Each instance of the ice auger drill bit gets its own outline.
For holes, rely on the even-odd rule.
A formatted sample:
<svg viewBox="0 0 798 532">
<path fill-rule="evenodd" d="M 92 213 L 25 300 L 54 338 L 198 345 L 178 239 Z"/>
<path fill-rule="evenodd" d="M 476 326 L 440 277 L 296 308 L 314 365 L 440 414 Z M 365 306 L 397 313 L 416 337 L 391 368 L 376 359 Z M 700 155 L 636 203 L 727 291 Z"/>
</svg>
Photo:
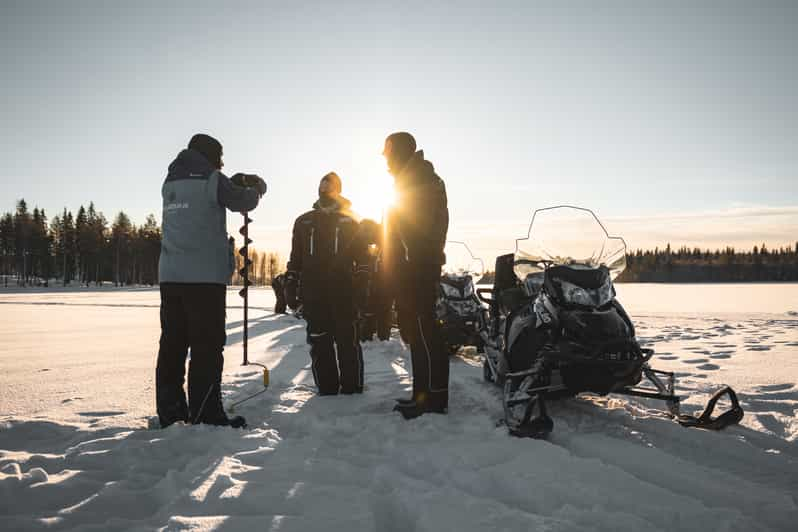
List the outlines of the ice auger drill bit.
<svg viewBox="0 0 798 532">
<path fill-rule="evenodd" d="M 244 223 L 238 231 L 243 237 L 243 246 L 239 249 L 239 253 L 243 259 L 242 267 L 239 272 L 243 282 L 243 286 L 238 295 L 243 298 L 243 360 L 242 365 L 256 365 L 263 368 L 263 379 L 264 389 L 243 399 L 231 404 L 228 409 L 232 414 L 236 406 L 257 396 L 263 393 L 268 389 L 269 381 L 269 370 L 265 365 L 255 362 L 248 361 L 248 289 L 250 285 L 249 274 L 249 268 L 252 262 L 249 256 L 249 245 L 253 242 L 249 237 L 249 224 L 253 221 L 249 216 L 246 210 L 243 214 Z"/>
</svg>

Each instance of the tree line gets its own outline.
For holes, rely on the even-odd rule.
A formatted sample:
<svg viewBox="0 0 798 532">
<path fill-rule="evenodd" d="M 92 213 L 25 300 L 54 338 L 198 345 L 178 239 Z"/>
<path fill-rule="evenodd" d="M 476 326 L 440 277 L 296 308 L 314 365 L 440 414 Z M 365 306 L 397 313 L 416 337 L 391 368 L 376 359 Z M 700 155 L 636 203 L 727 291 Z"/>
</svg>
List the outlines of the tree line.
<svg viewBox="0 0 798 532">
<path fill-rule="evenodd" d="M 7 212 L 0 216 L 0 273 L 3 287 L 12 282 L 20 286 L 35 285 L 47 285 L 54 279 L 65 286 L 74 282 L 86 286 L 112 282 L 115 286 L 134 285 L 154 285 L 158 283 L 158 265 L 162 235 L 160 225 L 153 214 L 149 214 L 142 225 L 136 226 L 124 211 L 120 211 L 110 224 L 102 212 L 97 211 L 92 201 L 86 208 L 82 204 L 75 214 L 67 209 L 49 219 L 44 209 L 34 207 L 31 212 L 25 199 L 19 199 L 14 212 Z M 250 258 L 253 262 L 250 279 L 253 284 L 268 284 L 279 273 L 280 263 L 279 255 L 250 249 Z M 240 275 L 236 271 L 232 282 L 241 284 Z M 238 270 L 242 265 L 242 257 L 236 252 Z"/>
<path fill-rule="evenodd" d="M 798 241 L 794 246 L 778 247 L 770 250 L 764 243 L 749 250 L 739 250 L 732 247 L 714 250 L 683 247 L 673 251 L 669 243 L 664 249 L 638 250 L 627 254 L 627 268 L 618 278 L 618 282 L 775 282 L 798 281 Z"/>
<path fill-rule="evenodd" d="M 281 258 L 278 253 L 270 252 L 260 252 L 253 248 L 249 248 L 249 255 L 251 262 L 249 270 L 249 279 L 251 284 L 257 286 L 262 286 L 271 285 L 274 278 L 285 270 L 282 266 Z M 236 260 L 236 266 L 232 280 L 232 284 L 237 285 L 243 285 L 243 280 L 239 272 L 243 267 L 243 256 L 236 250 L 235 256 Z"/>
<path fill-rule="evenodd" d="M 770 249 L 765 243 L 748 250 L 738 250 L 733 247 L 711 250 L 683 246 L 674 251 L 669 244 L 663 249 L 646 250 L 638 249 L 626 255 L 627 266 L 623 273 L 617 278 L 617 282 L 703 282 L 798 282 L 798 241 L 794 247 L 787 246 Z M 476 284 L 492 284 L 496 275 L 493 271 L 487 271 Z"/>
</svg>

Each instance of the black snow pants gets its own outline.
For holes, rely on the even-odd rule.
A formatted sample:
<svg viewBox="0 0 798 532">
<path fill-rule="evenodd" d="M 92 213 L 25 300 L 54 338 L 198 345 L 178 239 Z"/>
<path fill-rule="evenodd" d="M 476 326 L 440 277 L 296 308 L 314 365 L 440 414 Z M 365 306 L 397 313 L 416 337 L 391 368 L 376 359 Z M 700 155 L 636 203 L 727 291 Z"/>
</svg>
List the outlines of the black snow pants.
<svg viewBox="0 0 798 532">
<path fill-rule="evenodd" d="M 285 294 L 285 289 L 284 282 L 283 278 L 275 278 L 272 283 L 272 288 L 274 292 L 275 296 L 275 303 L 274 312 L 278 314 L 286 314 L 287 302 Z"/>
<path fill-rule="evenodd" d="M 445 348 L 441 331 L 435 316 L 435 307 L 440 279 L 440 266 L 426 265 L 409 269 L 400 274 L 396 294 L 399 327 L 403 339 L 410 344 L 413 376 L 413 398 L 419 406 L 437 409 L 448 408 L 449 357 Z"/>
<path fill-rule="evenodd" d="M 312 290 L 313 298 L 305 301 L 303 306 L 304 316 L 307 322 L 307 335 L 310 350 L 312 373 L 320 395 L 325 395 L 362 393 L 364 380 L 363 355 L 358 335 L 355 309 L 351 294 L 326 294 L 331 297 L 319 297 L 321 290 Z"/>
<path fill-rule="evenodd" d="M 156 372 L 156 406 L 161 425 L 166 426 L 177 421 L 204 422 L 212 423 L 225 416 L 221 399 L 221 379 L 223 367 L 223 351 L 226 339 L 225 324 L 226 286 L 219 284 L 198 284 L 162 283 L 160 287 L 161 301 L 160 317 L 161 333 Z M 183 388 L 185 377 L 185 364 L 189 348 L 191 353 L 188 374 L 188 404 Z"/>
</svg>

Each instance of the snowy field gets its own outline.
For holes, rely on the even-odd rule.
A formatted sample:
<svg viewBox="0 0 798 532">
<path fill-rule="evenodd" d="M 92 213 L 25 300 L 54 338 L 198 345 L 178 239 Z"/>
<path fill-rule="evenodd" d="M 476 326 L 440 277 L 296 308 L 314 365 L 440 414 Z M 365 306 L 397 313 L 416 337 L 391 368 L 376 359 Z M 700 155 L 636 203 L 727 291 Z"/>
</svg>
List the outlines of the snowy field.
<svg viewBox="0 0 798 532">
<path fill-rule="evenodd" d="M 342 530 L 406 531 L 581 530 L 617 531 L 795 530 L 798 516 L 798 285 L 765 285 L 618 285 L 619 297 L 636 322 L 640 338 L 658 351 L 653 365 L 678 372 L 686 412 L 694 411 L 723 382 L 735 387 L 747 412 L 742 425 L 719 432 L 685 429 L 656 413 L 657 403 L 631 399 L 584 397 L 551 405 L 556 428 L 549 441 L 516 440 L 495 424 L 502 416 L 499 390 L 483 383 L 480 362 L 463 355 L 452 360 L 450 415 L 430 415 L 408 422 L 392 412 L 393 398 L 408 394 L 409 353 L 398 339 L 364 345 L 367 389 L 363 396 L 314 397 L 303 322 L 271 313 L 273 297 L 269 290 L 255 290 L 251 303 L 250 358 L 271 367 L 270 390 L 236 409 L 251 423 L 246 431 L 193 425 L 148 430 L 148 418 L 154 414 L 154 368 L 159 330 L 157 289 L 0 289 L 0 530 L 258 530 L 281 531 Z M 230 290 L 224 392 L 227 403 L 262 389 L 260 368 L 241 366 L 241 303 Z"/>
</svg>

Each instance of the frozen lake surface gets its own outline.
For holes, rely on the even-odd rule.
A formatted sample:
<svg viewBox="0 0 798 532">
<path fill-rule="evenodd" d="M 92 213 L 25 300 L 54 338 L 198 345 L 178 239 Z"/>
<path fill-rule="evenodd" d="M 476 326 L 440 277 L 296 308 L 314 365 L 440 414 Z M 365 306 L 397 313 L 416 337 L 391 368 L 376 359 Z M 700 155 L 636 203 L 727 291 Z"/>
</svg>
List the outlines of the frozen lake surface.
<svg viewBox="0 0 798 532">
<path fill-rule="evenodd" d="M 390 412 L 394 398 L 408 393 L 409 353 L 399 340 L 365 344 L 367 392 L 361 397 L 315 397 L 302 321 L 272 314 L 273 295 L 269 289 L 252 290 L 249 356 L 273 369 L 270 391 L 239 407 L 250 423 L 248 431 L 176 425 L 165 430 L 147 430 L 148 419 L 154 412 L 154 369 L 159 330 L 157 289 L 40 289 L 0 291 L 0 529 L 59 529 L 380 530 L 792 530 L 798 519 L 798 284 L 699 285 L 621 284 L 617 294 L 636 323 L 640 339 L 657 350 L 653 365 L 677 372 L 687 412 L 697 409 L 722 382 L 734 385 L 747 412 L 742 425 L 718 433 L 684 429 L 657 414 L 656 403 L 630 399 L 584 397 L 551 405 L 556 428 L 549 442 L 512 439 L 495 422 L 501 418 L 500 392 L 482 381 L 480 363 L 466 356 L 451 360 L 451 414 L 406 422 Z M 260 369 L 241 366 L 241 302 L 230 290 L 224 392 L 228 403 L 260 389 Z"/>
</svg>

